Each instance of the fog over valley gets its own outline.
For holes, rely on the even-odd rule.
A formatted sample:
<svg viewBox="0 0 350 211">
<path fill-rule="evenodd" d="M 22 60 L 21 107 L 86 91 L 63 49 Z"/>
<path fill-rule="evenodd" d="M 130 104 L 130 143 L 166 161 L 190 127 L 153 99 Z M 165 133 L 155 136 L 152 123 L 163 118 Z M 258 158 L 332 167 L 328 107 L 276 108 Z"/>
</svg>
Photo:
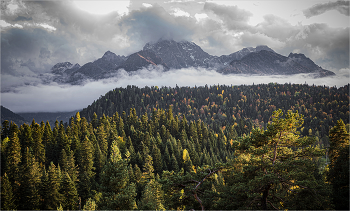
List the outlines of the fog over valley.
<svg viewBox="0 0 350 211">
<path fill-rule="evenodd" d="M 165 86 L 171 87 L 180 86 L 208 86 L 220 84 L 221 85 L 244 85 L 275 83 L 284 84 L 284 83 L 317 85 L 334 87 L 332 86 L 340 87 L 349 83 L 349 70 L 347 69 L 340 71 L 334 76 L 322 78 L 314 78 L 312 74 L 282 75 L 267 76 L 255 75 L 242 75 L 238 74 L 230 75 L 224 75 L 213 70 L 201 68 L 192 68 L 172 69 L 166 72 L 160 67 L 156 68 L 146 68 L 133 72 L 129 73 L 122 69 L 117 71 L 116 75 L 110 78 L 93 81 L 86 81 L 81 85 L 73 85 L 52 83 L 48 84 L 43 83 L 41 79 L 35 78 L 26 85 L 25 82 L 16 86 L 1 94 L 2 105 L 17 113 L 26 112 L 55 112 L 79 110 L 86 107 L 105 93 L 115 88 L 126 87 L 129 85 L 135 85 L 139 87 L 150 86 L 156 86 L 160 87 Z"/>
</svg>

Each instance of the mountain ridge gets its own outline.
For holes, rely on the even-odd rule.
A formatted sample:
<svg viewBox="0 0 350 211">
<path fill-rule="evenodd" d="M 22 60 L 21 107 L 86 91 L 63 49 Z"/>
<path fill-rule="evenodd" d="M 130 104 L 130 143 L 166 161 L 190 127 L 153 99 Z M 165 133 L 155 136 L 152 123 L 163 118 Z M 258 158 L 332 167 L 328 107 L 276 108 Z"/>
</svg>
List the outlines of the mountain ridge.
<svg viewBox="0 0 350 211">
<path fill-rule="evenodd" d="M 313 73 L 315 77 L 324 77 L 336 74 L 332 72 L 324 69 L 317 65 L 310 59 L 303 54 L 290 53 L 288 57 L 282 55 L 277 53 L 272 49 L 265 45 L 259 45 L 255 47 L 247 47 L 228 55 L 214 56 L 206 52 L 199 46 L 193 42 L 185 41 L 178 41 L 161 39 L 156 42 L 152 42 L 146 43 L 142 50 L 131 54 L 127 56 L 121 56 L 109 51 L 105 52 L 103 56 L 95 61 L 86 63 L 82 67 L 78 64 L 73 65 L 69 62 L 65 62 L 59 63 L 52 67 L 51 73 L 55 75 L 54 81 L 64 83 L 79 84 L 87 79 L 96 80 L 110 77 L 120 69 L 124 69 L 128 73 L 139 69 L 146 68 L 150 65 L 162 65 L 165 71 L 172 69 L 177 69 L 195 67 L 208 68 L 215 69 L 217 72 L 225 74 L 247 74 L 270 75 L 287 75 L 303 73 Z"/>
</svg>

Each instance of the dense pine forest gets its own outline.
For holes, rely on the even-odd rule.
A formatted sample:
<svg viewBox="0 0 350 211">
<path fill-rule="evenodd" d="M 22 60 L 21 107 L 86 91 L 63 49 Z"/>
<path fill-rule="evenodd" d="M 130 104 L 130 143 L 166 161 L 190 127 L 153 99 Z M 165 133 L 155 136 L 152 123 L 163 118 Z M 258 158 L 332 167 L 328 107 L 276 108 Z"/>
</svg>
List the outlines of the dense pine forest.
<svg viewBox="0 0 350 211">
<path fill-rule="evenodd" d="M 140 88 L 133 86 L 114 89 L 71 118 L 69 123 L 57 122 L 53 126 L 46 122 L 17 125 L 8 121 L 2 122 L 1 135 L 1 209 L 90 210 L 134 209 L 143 210 L 194 210 L 273 209 L 349 209 L 349 85 L 339 88 L 334 87 L 271 83 L 248 86 L 231 86 L 219 85 L 200 87 L 150 87 Z"/>
</svg>

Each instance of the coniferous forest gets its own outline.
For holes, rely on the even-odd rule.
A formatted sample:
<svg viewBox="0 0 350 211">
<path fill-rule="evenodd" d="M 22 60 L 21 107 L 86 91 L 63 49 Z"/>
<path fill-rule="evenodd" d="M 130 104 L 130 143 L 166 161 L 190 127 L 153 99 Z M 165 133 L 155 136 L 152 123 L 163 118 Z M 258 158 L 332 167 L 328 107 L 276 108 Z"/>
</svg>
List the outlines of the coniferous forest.
<svg viewBox="0 0 350 211">
<path fill-rule="evenodd" d="M 349 85 L 339 88 L 334 87 L 271 83 L 248 86 L 231 86 L 219 85 L 199 87 L 143 87 L 130 86 L 112 90 L 72 117 L 68 123 L 56 121 L 55 125 L 33 120 L 31 124 L 18 125 L 4 120 L 1 129 L 1 210 L 30 210 L 34 209 L 53 210 L 111 210 L 115 209 L 132 210 L 204 210 L 287 209 L 291 210 L 304 209 L 318 210 L 325 209 L 349 209 Z"/>
</svg>

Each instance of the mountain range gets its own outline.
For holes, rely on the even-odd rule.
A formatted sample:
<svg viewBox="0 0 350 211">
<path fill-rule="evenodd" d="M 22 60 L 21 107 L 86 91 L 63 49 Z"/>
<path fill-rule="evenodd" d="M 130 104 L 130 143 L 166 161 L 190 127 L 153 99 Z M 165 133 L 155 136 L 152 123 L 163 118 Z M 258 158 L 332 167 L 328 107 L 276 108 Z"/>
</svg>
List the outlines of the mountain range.
<svg viewBox="0 0 350 211">
<path fill-rule="evenodd" d="M 141 51 L 132 54 L 128 56 L 121 56 L 109 51 L 108 51 L 100 58 L 92 62 L 87 63 L 82 66 L 68 62 L 58 63 L 52 67 L 51 72 L 54 75 L 53 80 L 59 83 L 79 84 L 87 79 L 96 80 L 110 77 L 120 69 L 123 69 L 128 72 L 136 71 L 142 68 L 146 68 L 151 65 L 156 66 L 162 65 L 165 70 L 195 67 L 209 68 L 224 74 L 247 74 L 270 75 L 287 75 L 303 73 L 312 73 L 316 77 L 324 77 L 334 75 L 333 72 L 324 69 L 317 65 L 303 54 L 290 53 L 288 57 L 279 54 L 267 46 L 263 45 L 255 47 L 248 47 L 228 55 L 216 56 L 211 55 L 204 51 L 199 46 L 192 42 L 186 41 L 178 41 L 161 39 L 156 42 L 151 42 L 146 44 Z"/>
</svg>

